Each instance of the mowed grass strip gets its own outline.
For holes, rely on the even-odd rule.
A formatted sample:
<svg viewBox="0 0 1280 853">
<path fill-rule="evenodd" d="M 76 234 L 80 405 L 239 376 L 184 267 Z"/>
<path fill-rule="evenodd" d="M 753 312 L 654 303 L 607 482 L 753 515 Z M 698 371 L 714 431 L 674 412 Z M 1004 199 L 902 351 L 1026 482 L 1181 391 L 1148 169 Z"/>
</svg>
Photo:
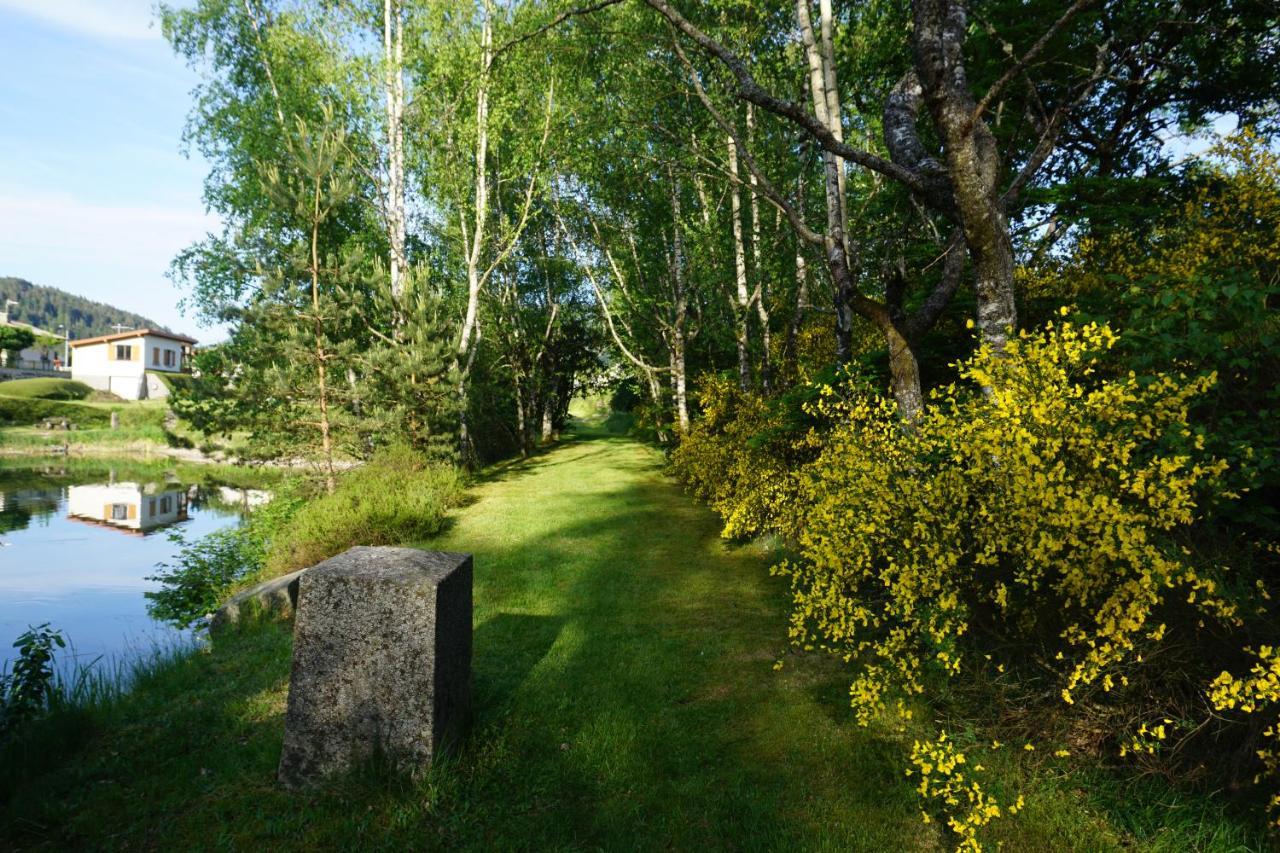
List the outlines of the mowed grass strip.
<svg viewBox="0 0 1280 853">
<path fill-rule="evenodd" d="M 900 741 L 853 724 L 847 708 L 848 673 L 827 658 L 789 654 L 786 644 L 786 590 L 768 575 L 763 553 L 721 541 L 717 519 L 663 478 L 661 454 L 628 439 L 583 429 L 540 457 L 496 469 L 480 480 L 448 532 L 420 546 L 475 553 L 475 719 L 465 743 L 416 783 L 371 767 L 320 792 L 293 796 L 275 786 L 291 647 L 290 626 L 270 622 L 223 635 L 211 650 L 159 668 L 122 701 L 49 723 L 21 772 L 7 771 L 0 817 L 0 847 L 109 848 L 610 849 L 943 850 L 950 845 L 936 824 L 922 824 Z M 1009 849 L 1106 850 L 1133 843 L 1068 783 L 1028 791 L 1028 811 L 993 832 Z"/>
</svg>

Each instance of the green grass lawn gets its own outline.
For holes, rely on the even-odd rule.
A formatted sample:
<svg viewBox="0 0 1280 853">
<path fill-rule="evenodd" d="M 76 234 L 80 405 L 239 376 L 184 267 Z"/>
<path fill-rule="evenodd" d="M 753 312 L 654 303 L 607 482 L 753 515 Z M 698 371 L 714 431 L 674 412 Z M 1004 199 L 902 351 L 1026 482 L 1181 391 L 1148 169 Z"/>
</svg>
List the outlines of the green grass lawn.
<svg viewBox="0 0 1280 853">
<path fill-rule="evenodd" d="M 829 658 L 789 653 L 786 641 L 786 589 L 768 575 L 766 554 L 720 540 L 718 520 L 663 477 L 661 454 L 622 436 L 584 429 L 531 461 L 499 467 L 480 480 L 448 531 L 425 546 L 475 553 L 474 721 L 464 744 L 415 784 L 370 768 L 321 792 L 293 796 L 275 786 L 292 641 L 288 624 L 267 623 L 224 634 L 210 650 L 159 667 L 122 700 L 52 721 L 32 733 L 25 755 L 11 750 L 0 783 L 0 848 L 97 849 L 739 849 L 901 851 L 947 849 L 950 843 L 935 823 L 925 826 L 904 768 L 909 739 L 854 725 L 847 704 L 848 672 Z M 1252 836 L 1209 802 L 1181 800 L 1164 787 L 1133 797 L 1108 782 L 1023 766 L 1014 755 L 991 771 L 993 787 L 1026 793 L 1026 811 L 996 823 L 988 838 L 1012 850 L 1247 850 Z"/>
<path fill-rule="evenodd" d="M 83 400 L 91 394 L 93 389 L 84 383 L 68 379 L 52 377 L 41 377 L 12 380 L 0 382 L 0 395 L 12 397 L 60 400 Z"/>
<path fill-rule="evenodd" d="M 10 425 L 0 428 L 0 450 L 11 452 L 47 451 L 51 447 L 67 447 L 73 451 L 100 450 L 137 450 L 160 449 L 171 445 L 164 424 L 168 409 L 166 402 L 157 400 L 122 402 L 57 402 L 32 399 L 7 398 L 0 395 L 0 413 L 8 412 Z M 65 417 L 77 425 L 77 429 L 68 431 L 43 429 L 35 423 L 45 417 L 55 420 Z M 119 413 L 120 426 L 115 430 L 110 427 L 111 412 Z"/>
</svg>

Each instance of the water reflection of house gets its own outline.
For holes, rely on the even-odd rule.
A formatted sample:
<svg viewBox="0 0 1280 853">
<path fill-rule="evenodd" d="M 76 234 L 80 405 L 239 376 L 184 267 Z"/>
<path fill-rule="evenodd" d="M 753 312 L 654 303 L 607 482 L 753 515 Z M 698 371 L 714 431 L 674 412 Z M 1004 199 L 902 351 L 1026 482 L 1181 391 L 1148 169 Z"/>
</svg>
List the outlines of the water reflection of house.
<svg viewBox="0 0 1280 853">
<path fill-rule="evenodd" d="M 68 492 L 68 517 L 77 520 L 107 526 L 127 532 L 141 534 L 188 518 L 188 496 L 185 490 L 178 488 L 164 488 L 127 482 L 120 483 L 70 486 Z"/>
</svg>

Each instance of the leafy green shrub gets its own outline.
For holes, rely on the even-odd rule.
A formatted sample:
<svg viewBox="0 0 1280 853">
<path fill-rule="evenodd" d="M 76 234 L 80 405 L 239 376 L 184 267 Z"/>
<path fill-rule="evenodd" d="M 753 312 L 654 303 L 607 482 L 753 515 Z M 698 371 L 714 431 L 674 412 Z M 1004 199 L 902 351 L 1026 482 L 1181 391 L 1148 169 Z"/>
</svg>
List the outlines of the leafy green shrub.
<svg viewBox="0 0 1280 853">
<path fill-rule="evenodd" d="M 278 576 L 319 562 L 356 545 L 399 545 L 432 536 L 443 528 L 447 511 L 460 502 L 464 488 L 462 477 L 454 466 L 430 461 L 409 448 L 393 447 L 380 451 L 367 463 L 342 474 L 334 494 L 324 495 L 302 505 L 271 543 L 266 559 L 265 575 Z"/>
<path fill-rule="evenodd" d="M 110 412 L 106 409 L 70 402 L 47 400 L 35 398 L 20 398 L 0 396 L 0 426 L 23 426 L 36 424 L 47 419 L 65 419 L 80 428 L 108 425 L 110 420 Z"/>
<path fill-rule="evenodd" d="M 92 391 L 89 385 L 73 380 L 56 378 L 29 378 L 6 381 L 0 384 L 0 396 L 54 400 L 84 400 Z"/>
<path fill-rule="evenodd" d="M 55 674 L 52 666 L 54 648 L 65 648 L 65 641 L 61 632 L 45 624 L 30 628 L 12 644 L 20 653 L 11 671 L 0 673 L 0 735 L 4 734 L 20 723 L 39 715 L 46 710 L 54 689 Z"/>
</svg>

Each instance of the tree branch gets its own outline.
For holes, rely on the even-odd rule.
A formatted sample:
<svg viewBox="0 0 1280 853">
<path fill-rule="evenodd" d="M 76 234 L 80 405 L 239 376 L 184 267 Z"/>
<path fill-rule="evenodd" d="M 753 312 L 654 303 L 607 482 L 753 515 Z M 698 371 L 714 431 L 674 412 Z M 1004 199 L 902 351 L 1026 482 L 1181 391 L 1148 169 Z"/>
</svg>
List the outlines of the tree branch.
<svg viewBox="0 0 1280 853">
<path fill-rule="evenodd" d="M 1007 84 L 1015 77 L 1022 73 L 1029 65 L 1044 49 L 1057 33 L 1061 31 L 1079 12 L 1092 5 L 1097 0 L 1076 0 L 1024 55 L 1015 65 L 1006 71 L 990 88 L 976 106 L 970 118 L 971 124 L 976 123 Z"/>
<path fill-rule="evenodd" d="M 781 196 L 773 185 L 763 174 L 753 156 L 741 137 L 736 127 L 725 119 L 710 99 L 698 78 L 697 72 L 680 46 L 673 32 L 673 47 L 678 57 L 688 73 L 698 98 L 716 123 L 734 142 L 736 148 L 751 174 L 755 178 L 759 191 L 782 210 L 799 236 L 807 242 L 817 245 L 824 245 L 824 238 L 805 224 L 794 207 Z"/>
<path fill-rule="evenodd" d="M 530 32 L 514 38 L 506 42 L 495 50 L 490 60 L 491 68 L 504 53 L 553 29 L 570 18 L 587 15 L 604 9 L 622 2 L 624 0 L 603 0 L 587 6 L 567 10 L 559 14 L 547 23 L 536 28 Z"/>
<path fill-rule="evenodd" d="M 898 181 L 914 191 L 927 195 L 930 189 L 920 176 L 901 166 L 871 153 L 851 146 L 837 139 L 830 129 L 795 103 L 772 95 L 759 85 L 744 62 L 732 52 L 704 33 L 664 0 L 642 0 L 703 49 L 707 53 L 721 62 L 737 81 L 737 96 L 800 126 L 829 152 Z"/>
</svg>

